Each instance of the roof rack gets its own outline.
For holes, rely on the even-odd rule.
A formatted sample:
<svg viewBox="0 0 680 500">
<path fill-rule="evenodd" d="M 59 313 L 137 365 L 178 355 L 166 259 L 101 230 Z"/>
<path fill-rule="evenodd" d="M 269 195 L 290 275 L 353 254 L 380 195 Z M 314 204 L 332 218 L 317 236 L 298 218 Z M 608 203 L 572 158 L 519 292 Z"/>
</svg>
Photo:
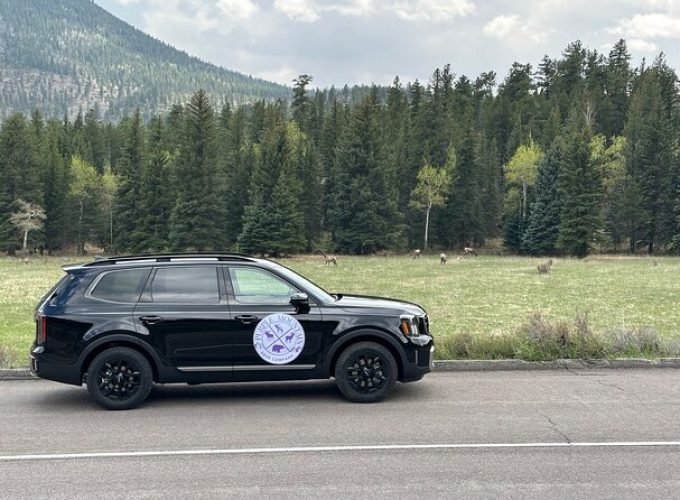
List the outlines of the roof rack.
<svg viewBox="0 0 680 500">
<path fill-rule="evenodd" d="M 254 261 L 254 258 L 248 255 L 236 253 L 198 252 L 180 252 L 176 253 L 143 254 L 108 257 L 95 257 L 95 261 L 84 265 L 90 267 L 115 264 L 121 262 L 142 261 L 146 260 L 158 262 L 170 262 L 176 259 L 188 260 L 191 259 L 213 259 L 219 261 Z"/>
</svg>

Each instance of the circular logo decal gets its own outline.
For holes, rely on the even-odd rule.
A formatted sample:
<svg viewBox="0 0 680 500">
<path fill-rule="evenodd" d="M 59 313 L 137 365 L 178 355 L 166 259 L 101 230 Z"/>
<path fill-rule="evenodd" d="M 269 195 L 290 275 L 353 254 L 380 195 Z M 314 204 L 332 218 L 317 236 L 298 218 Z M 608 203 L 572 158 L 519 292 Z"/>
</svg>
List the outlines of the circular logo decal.
<svg viewBox="0 0 680 500">
<path fill-rule="evenodd" d="M 304 347 L 305 341 L 305 332 L 297 319 L 287 314 L 278 313 L 266 316 L 256 326 L 253 336 L 253 344 L 258 355 L 266 362 L 277 365 L 289 363 L 297 358 Z"/>
</svg>

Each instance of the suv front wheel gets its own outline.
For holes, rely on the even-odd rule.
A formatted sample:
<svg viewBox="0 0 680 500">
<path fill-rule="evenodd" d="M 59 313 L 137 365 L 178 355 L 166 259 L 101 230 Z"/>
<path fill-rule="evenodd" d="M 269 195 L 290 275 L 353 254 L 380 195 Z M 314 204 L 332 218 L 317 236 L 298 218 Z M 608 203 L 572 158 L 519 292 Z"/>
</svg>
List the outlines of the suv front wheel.
<svg viewBox="0 0 680 500">
<path fill-rule="evenodd" d="M 153 384 L 153 376 L 151 366 L 145 357 L 137 351 L 126 347 L 112 347 L 97 355 L 89 366 L 87 373 L 87 386 L 90 396 L 101 406 L 110 410 L 124 410 L 134 408 L 147 399 Z"/>
<path fill-rule="evenodd" d="M 335 379 L 340 392 L 350 401 L 362 403 L 371 403 L 381 401 L 391 393 L 397 380 L 398 374 L 398 369 L 395 359 L 388 349 L 381 345 L 373 342 L 358 342 L 347 347 L 338 358 L 335 368 Z"/>
</svg>

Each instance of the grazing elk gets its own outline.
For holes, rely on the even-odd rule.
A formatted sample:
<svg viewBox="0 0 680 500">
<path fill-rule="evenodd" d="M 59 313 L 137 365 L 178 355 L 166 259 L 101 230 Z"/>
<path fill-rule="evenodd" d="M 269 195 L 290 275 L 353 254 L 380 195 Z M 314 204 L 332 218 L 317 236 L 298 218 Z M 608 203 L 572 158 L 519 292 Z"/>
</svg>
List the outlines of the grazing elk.
<svg viewBox="0 0 680 500">
<path fill-rule="evenodd" d="M 465 255 L 472 255 L 475 257 L 479 256 L 473 247 L 465 247 L 464 250 L 463 250 Z"/>
<path fill-rule="evenodd" d="M 540 274 L 550 274 L 553 263 L 552 259 L 551 259 L 547 261 L 547 262 L 539 264 L 537 267 L 539 275 Z"/>
<path fill-rule="evenodd" d="M 331 262 L 336 268 L 337 266 L 337 261 L 336 257 L 331 255 L 331 256 L 326 255 L 323 251 L 319 250 L 318 252 L 323 256 L 325 264 L 325 266 L 328 266 Z"/>
<path fill-rule="evenodd" d="M 421 250 L 420 249 L 416 249 L 411 252 L 411 254 L 413 259 L 419 259 L 421 254 Z"/>
<path fill-rule="evenodd" d="M 446 264 L 447 260 L 447 257 L 445 253 L 440 253 L 440 257 L 439 255 L 440 260 L 440 264 Z"/>
</svg>

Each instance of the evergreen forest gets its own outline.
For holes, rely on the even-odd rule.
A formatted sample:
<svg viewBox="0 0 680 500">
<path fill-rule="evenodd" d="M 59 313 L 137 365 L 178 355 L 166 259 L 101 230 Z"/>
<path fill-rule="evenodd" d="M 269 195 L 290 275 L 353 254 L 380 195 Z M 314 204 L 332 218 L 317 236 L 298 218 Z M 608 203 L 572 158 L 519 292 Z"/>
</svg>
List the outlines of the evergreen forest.
<svg viewBox="0 0 680 500">
<path fill-rule="evenodd" d="M 152 118 L 135 109 L 116 120 L 106 120 L 94 109 L 57 120 L 44 110 L 9 114 L 0 125 L 0 242 L 6 252 L 15 253 L 24 246 L 54 253 L 100 251 L 115 253 L 196 250 L 230 250 L 275 256 L 318 251 L 363 254 L 420 249 L 491 248 L 517 254 L 583 256 L 596 252 L 673 253 L 680 251 L 680 104 L 677 75 L 661 55 L 634 68 L 624 40 L 619 40 L 607 55 L 587 48 L 579 40 L 568 45 L 559 58 L 544 57 L 537 65 L 514 63 L 505 76 L 487 72 L 472 79 L 455 73 L 449 65 L 434 70 L 427 81 L 401 82 L 397 77 L 391 86 L 365 88 L 351 99 L 334 89 L 314 89 L 312 76 L 300 75 L 294 82 L 291 99 L 261 99 L 235 106 L 199 89 L 184 103 Z"/>
</svg>

